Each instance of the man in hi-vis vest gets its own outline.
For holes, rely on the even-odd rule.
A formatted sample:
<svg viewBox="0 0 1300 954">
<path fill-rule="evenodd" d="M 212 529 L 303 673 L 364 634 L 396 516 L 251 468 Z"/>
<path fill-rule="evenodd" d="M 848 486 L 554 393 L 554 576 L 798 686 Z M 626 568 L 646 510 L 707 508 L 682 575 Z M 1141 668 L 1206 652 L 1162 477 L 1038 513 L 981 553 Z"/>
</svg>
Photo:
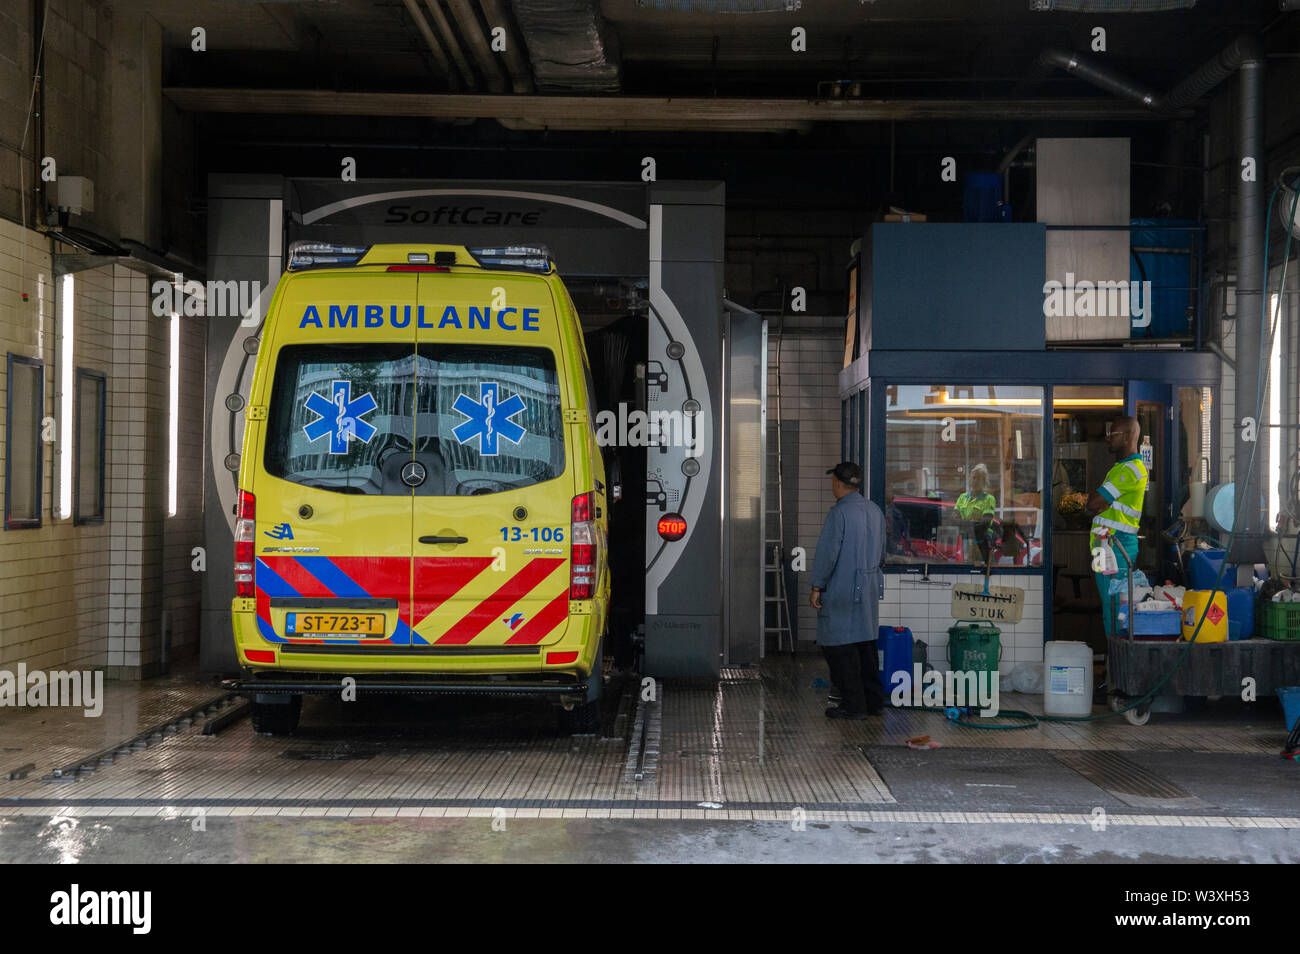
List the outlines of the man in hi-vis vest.
<svg viewBox="0 0 1300 954">
<path fill-rule="evenodd" d="M 1138 452 L 1140 430 L 1138 422 L 1133 417 L 1120 417 L 1107 427 L 1107 444 L 1117 462 L 1108 472 L 1102 486 L 1089 494 L 1086 510 L 1093 517 L 1089 539 L 1090 553 L 1094 555 L 1103 538 L 1108 537 L 1113 548 L 1122 548 L 1128 559 L 1117 553 L 1118 573 L 1111 575 L 1093 571 L 1102 602 L 1103 625 L 1106 635 L 1112 635 L 1114 613 L 1109 591 L 1112 579 L 1124 579 L 1138 552 L 1138 528 L 1149 477 L 1148 472 Z"/>
</svg>

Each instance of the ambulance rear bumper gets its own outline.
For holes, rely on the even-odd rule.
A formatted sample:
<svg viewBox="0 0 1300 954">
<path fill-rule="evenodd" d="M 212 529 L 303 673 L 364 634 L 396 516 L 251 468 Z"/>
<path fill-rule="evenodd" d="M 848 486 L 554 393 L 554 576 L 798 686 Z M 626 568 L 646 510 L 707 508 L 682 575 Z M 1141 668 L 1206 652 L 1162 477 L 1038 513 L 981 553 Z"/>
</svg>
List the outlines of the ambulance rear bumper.
<svg viewBox="0 0 1300 954">
<path fill-rule="evenodd" d="M 588 695 L 589 679 L 576 673 L 547 673 L 544 679 L 533 673 L 493 678 L 481 676 L 460 678 L 440 674 L 423 677 L 413 674 L 345 674 L 313 675 L 279 672 L 256 673 L 246 670 L 242 678 L 224 680 L 222 686 L 228 691 L 243 695 L 318 694 L 336 694 L 342 690 L 345 677 L 355 680 L 357 694 L 410 694 L 542 697 L 565 701 Z"/>
</svg>

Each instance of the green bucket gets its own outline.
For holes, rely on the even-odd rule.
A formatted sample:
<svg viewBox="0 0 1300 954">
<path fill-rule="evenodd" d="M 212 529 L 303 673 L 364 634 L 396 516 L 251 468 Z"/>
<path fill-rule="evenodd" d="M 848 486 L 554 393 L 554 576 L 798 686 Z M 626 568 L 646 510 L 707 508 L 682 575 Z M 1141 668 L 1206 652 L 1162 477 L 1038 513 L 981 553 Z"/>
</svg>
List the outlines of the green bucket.
<svg viewBox="0 0 1300 954">
<path fill-rule="evenodd" d="M 988 623 L 958 623 L 948 628 L 948 658 L 951 669 L 956 671 L 996 673 L 999 669 L 1001 650 L 999 629 Z"/>
</svg>

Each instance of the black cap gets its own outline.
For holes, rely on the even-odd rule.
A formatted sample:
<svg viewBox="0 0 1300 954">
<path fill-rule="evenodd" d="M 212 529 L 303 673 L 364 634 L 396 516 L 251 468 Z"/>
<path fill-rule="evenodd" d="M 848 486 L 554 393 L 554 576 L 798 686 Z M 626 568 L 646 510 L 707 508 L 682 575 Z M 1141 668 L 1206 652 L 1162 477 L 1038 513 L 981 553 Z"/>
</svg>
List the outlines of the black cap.
<svg viewBox="0 0 1300 954">
<path fill-rule="evenodd" d="M 862 468 L 853 462 L 845 461 L 826 471 L 827 474 L 834 474 L 836 478 L 847 485 L 857 488 L 862 487 Z"/>
</svg>

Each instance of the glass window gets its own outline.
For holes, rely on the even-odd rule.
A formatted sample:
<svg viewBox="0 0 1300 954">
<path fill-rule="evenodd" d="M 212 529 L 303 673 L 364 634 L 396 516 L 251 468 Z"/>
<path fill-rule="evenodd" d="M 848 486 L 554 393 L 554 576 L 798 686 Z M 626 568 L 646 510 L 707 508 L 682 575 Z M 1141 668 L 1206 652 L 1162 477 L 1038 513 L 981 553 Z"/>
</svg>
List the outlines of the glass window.
<svg viewBox="0 0 1300 954">
<path fill-rule="evenodd" d="M 404 345 L 338 345 L 285 347 L 279 354 L 272 394 L 265 462 L 268 473 L 304 485 L 344 493 L 403 495 L 413 492 L 400 476 L 403 465 L 413 460 L 421 464 L 424 478 L 414 492 L 421 495 L 463 495 L 489 493 L 525 486 L 558 477 L 564 470 L 563 423 L 554 355 L 547 349 L 429 344 L 414 350 Z"/>
<path fill-rule="evenodd" d="M 5 528 L 10 529 L 39 527 L 41 523 L 42 468 L 41 424 L 44 398 L 44 367 L 39 360 L 9 354 L 7 372 L 5 491 Z"/>
<path fill-rule="evenodd" d="M 73 503 L 74 523 L 101 523 L 104 517 L 105 423 L 105 376 L 101 373 L 79 368 L 77 372 L 75 400 L 75 449 Z"/>
<path fill-rule="evenodd" d="M 1013 566 L 1040 566 L 1042 546 L 1042 466 L 1043 388 L 1005 386 L 900 385 L 886 387 L 885 507 L 888 533 L 887 562 L 897 564 L 937 564 Z"/>
</svg>

